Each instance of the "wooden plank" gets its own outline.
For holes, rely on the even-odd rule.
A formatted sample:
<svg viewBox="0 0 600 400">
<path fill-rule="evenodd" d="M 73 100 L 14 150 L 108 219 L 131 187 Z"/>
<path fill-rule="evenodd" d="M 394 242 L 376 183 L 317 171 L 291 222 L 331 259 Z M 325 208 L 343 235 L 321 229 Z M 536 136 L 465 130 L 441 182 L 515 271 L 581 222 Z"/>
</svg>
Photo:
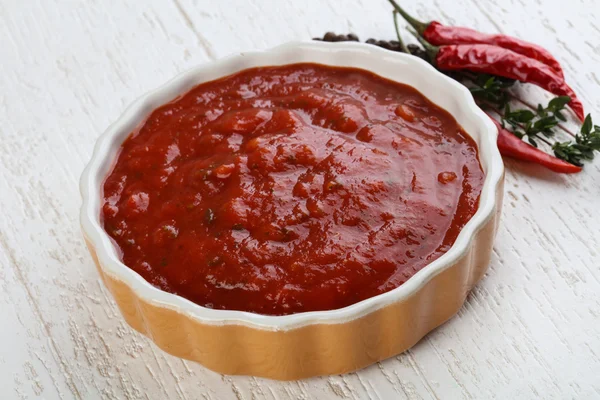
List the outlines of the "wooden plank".
<svg viewBox="0 0 600 400">
<path fill-rule="evenodd" d="M 0 227 L 0 317 L 7 328 L 0 330 L 4 345 L 0 351 L 0 383 L 10 398 L 194 398 L 282 399 L 311 398 L 373 399 L 498 398 L 600 398 L 600 337 L 600 217 L 597 211 L 600 197 L 600 162 L 587 166 L 583 174 L 564 178 L 509 160 L 503 218 L 490 271 L 457 316 L 406 353 L 352 374 L 281 383 L 252 377 L 223 377 L 194 364 L 167 355 L 125 324 L 99 280 L 79 233 L 77 180 L 98 135 L 135 98 L 194 65 L 238 51 L 273 46 L 283 42 L 321 36 L 325 31 L 354 32 L 363 37 L 394 38 L 390 8 L 385 1 L 343 0 L 214 2 L 187 0 L 136 2 L 7 2 L 0 5 Z M 600 45 L 593 10 L 598 7 L 593 0 L 580 0 L 564 3 L 509 0 L 500 5 L 491 0 L 425 1 L 405 4 L 417 17 L 517 35 L 544 45 L 564 63 L 567 76 L 590 112 L 600 115 L 599 73 Z M 535 88 L 522 88 L 523 95 L 543 101 L 549 97 Z"/>
</svg>

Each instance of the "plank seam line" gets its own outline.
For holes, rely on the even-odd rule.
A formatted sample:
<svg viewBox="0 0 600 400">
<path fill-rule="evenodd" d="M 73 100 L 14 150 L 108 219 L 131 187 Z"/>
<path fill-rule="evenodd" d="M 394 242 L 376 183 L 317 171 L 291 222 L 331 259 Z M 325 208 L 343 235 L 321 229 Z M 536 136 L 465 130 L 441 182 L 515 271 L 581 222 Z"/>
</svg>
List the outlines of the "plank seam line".
<svg viewBox="0 0 600 400">
<path fill-rule="evenodd" d="M 217 56 L 210 44 L 197 29 L 193 21 L 185 10 L 181 4 L 179 0 L 173 0 L 177 10 L 183 19 L 186 25 L 192 32 L 196 37 L 199 44 L 207 55 L 211 60 L 216 60 Z"/>
</svg>

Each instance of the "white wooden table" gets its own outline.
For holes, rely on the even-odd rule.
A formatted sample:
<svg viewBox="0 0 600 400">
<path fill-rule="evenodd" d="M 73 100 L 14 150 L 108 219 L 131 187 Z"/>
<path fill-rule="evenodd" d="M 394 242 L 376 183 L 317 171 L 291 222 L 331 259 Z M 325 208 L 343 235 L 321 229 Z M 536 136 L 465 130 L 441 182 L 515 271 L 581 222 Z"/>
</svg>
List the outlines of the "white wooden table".
<svg viewBox="0 0 600 400">
<path fill-rule="evenodd" d="M 127 326 L 101 283 L 80 234 L 78 178 L 91 153 L 94 141 L 133 99 L 192 66 L 239 51 L 273 46 L 285 41 L 310 38 L 331 30 L 341 33 L 355 32 L 362 38 L 394 38 L 389 4 L 383 0 L 315 0 L 307 1 L 245 0 L 99 1 L 4 0 L 0 4 L 0 321 L 0 398 L 221 399 L 371 398 L 376 399 L 483 398 L 600 398 L 600 161 L 590 164 L 577 176 L 562 177 L 518 162 L 507 161 L 506 192 L 503 219 L 489 273 L 469 297 L 459 314 L 408 352 L 355 373 L 293 382 L 277 382 L 249 377 L 222 376 L 197 365 L 167 355 Z M 424 20 L 434 19 L 493 32 L 510 33 L 544 45 L 564 63 L 567 77 L 600 124 L 600 35 L 597 0 L 509 0 L 403 1 L 406 8 Z M 528 98 L 547 99 L 539 89 L 527 91 Z"/>
</svg>

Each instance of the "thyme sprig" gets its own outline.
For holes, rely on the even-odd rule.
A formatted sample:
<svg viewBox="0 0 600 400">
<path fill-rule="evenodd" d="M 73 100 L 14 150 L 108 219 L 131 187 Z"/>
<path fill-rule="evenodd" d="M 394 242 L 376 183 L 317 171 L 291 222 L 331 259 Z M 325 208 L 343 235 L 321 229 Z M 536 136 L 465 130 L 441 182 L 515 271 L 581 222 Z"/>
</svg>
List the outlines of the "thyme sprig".
<svg viewBox="0 0 600 400">
<path fill-rule="evenodd" d="M 563 111 L 570 100 L 570 96 L 559 96 L 549 101 L 546 107 L 538 104 L 535 110 L 523 109 L 512 109 L 509 103 L 511 96 L 507 90 L 516 82 L 495 76 L 481 74 L 476 76 L 470 75 L 465 77 L 473 84 L 470 88 L 471 93 L 482 107 L 491 107 L 498 111 L 502 118 L 502 125 L 518 137 L 527 141 L 532 145 L 538 148 L 538 139 L 550 145 L 556 157 L 578 166 L 583 166 L 583 161 L 589 161 L 594 159 L 595 151 L 600 152 L 600 126 L 592 124 L 591 114 L 587 116 L 579 133 L 575 135 L 574 141 L 556 142 L 552 143 L 547 140 L 555 135 L 555 129 L 560 123 L 567 121 Z"/>
<path fill-rule="evenodd" d="M 594 157 L 594 151 L 600 151 L 600 126 L 594 125 L 590 114 L 588 114 L 585 119 L 580 131 L 575 137 L 575 141 L 564 142 L 560 143 L 555 143 L 552 148 L 556 156 L 577 166 L 582 166 L 582 160 L 592 160 Z"/>
<path fill-rule="evenodd" d="M 477 99 L 493 105 L 499 109 L 504 109 L 510 100 L 510 95 L 506 90 L 514 85 L 516 81 L 511 79 L 503 78 L 485 74 L 479 74 L 474 76 L 470 74 L 466 77 L 473 83 L 473 86 L 469 88 L 473 96 Z"/>
<path fill-rule="evenodd" d="M 545 108 L 539 103 L 535 112 L 527 109 L 522 109 L 512 110 L 508 102 L 504 108 L 504 113 L 502 116 L 502 123 L 505 128 L 508 126 L 513 133 L 518 137 L 522 139 L 526 137 L 528 142 L 537 148 L 537 139 L 550 138 L 555 134 L 554 129 L 564 117 L 562 112 L 570 99 L 568 96 L 561 96 L 552 99 Z"/>
</svg>

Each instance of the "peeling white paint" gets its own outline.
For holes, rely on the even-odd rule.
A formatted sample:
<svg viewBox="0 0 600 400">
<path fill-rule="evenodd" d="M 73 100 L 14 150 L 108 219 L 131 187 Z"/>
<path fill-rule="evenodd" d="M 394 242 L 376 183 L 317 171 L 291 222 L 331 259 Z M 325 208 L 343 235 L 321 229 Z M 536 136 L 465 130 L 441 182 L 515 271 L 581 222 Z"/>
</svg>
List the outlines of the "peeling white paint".
<svg viewBox="0 0 600 400">
<path fill-rule="evenodd" d="M 394 38 L 390 7 L 385 0 L 235 1 L 184 0 L 136 2 L 73 2 L 36 0 L 28 2 L 3 2 L 0 6 L 0 295 L 0 384 L 3 398 L 88 399 L 301 399 L 324 398 L 354 399 L 527 398 L 600 398 L 600 200 L 600 161 L 586 167 L 582 174 L 563 178 L 510 160 L 507 164 L 506 197 L 501 226 L 489 275 L 477 286 L 458 315 L 406 353 L 352 374 L 293 382 L 277 382 L 251 377 L 223 377 L 196 364 L 169 356 L 127 326 L 102 285 L 80 235 L 77 218 L 80 202 L 76 182 L 97 137 L 135 98 L 194 65 L 238 51 L 271 47 L 288 40 L 307 39 L 330 30 L 342 33 L 351 29 L 361 37 Z M 490 0 L 429 0 L 402 3 L 418 17 L 517 35 L 544 45 L 563 62 L 567 78 L 600 123 L 600 90 L 597 66 L 600 62 L 600 33 L 594 18 L 595 0 L 572 0 L 567 7 L 559 1 L 511 0 L 501 3 Z M 518 93 L 530 99 L 547 100 L 539 89 L 524 86 Z"/>
</svg>

